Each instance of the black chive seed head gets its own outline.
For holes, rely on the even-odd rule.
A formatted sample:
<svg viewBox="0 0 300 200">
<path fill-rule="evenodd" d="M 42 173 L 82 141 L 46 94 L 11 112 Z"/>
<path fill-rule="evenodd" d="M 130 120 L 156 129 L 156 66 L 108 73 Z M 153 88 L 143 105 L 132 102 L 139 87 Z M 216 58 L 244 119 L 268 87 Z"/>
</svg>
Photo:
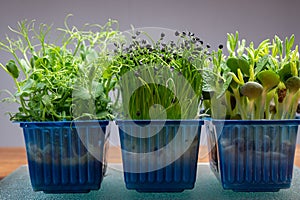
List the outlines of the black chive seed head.
<svg viewBox="0 0 300 200">
<path fill-rule="evenodd" d="M 161 33 L 161 38 L 164 38 L 165 37 L 165 33 Z"/>
<path fill-rule="evenodd" d="M 175 33 L 175 36 L 179 36 L 180 34 L 177 30 Z"/>
<path fill-rule="evenodd" d="M 136 114 L 138 116 L 140 116 L 141 113 L 139 112 L 141 111 L 137 111 Z"/>
<path fill-rule="evenodd" d="M 208 48 L 212 47 L 208 44 L 205 46 Z"/>
<path fill-rule="evenodd" d="M 219 49 L 223 49 L 223 45 L 221 43 L 218 47 Z"/>
</svg>

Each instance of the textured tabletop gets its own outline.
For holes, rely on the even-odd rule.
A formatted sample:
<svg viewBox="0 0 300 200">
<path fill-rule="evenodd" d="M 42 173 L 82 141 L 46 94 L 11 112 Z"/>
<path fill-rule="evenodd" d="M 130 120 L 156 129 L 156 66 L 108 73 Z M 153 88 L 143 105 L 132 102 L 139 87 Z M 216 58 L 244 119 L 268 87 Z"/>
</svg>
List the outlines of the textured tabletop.
<svg viewBox="0 0 300 200">
<path fill-rule="evenodd" d="M 156 199 L 164 200 L 169 199 L 175 200 L 180 199 L 190 199 L 188 200 L 197 199 L 213 200 L 216 199 L 224 200 L 231 199 L 229 200 L 242 199 L 270 199 L 291 200 L 300 199 L 300 169 L 295 167 L 294 172 L 292 185 L 290 189 L 282 190 L 276 193 L 238 193 L 230 191 L 224 191 L 215 176 L 210 171 L 208 165 L 204 164 L 200 164 L 198 167 L 198 174 L 194 190 L 187 190 L 181 193 L 139 193 L 135 191 L 126 190 L 122 172 L 116 169 L 121 166 L 113 165 L 109 167 L 108 172 L 102 183 L 100 190 L 91 192 L 86 194 L 45 194 L 42 192 L 33 192 L 31 188 L 27 166 L 23 166 L 18 169 L 0 182 L 0 200 L 29 199 L 45 199 L 49 200 L 68 199 L 79 199 L 77 200 L 92 199 L 102 200 L 111 199 L 115 200 L 120 199 L 131 199 L 129 200 L 141 199 L 145 200 Z"/>
</svg>

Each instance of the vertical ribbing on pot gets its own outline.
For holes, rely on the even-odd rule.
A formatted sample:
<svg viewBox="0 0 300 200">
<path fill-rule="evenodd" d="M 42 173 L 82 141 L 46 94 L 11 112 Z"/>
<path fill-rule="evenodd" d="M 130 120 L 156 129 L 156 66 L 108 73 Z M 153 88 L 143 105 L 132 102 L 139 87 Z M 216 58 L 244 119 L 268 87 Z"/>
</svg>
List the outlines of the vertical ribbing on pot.
<svg viewBox="0 0 300 200">
<path fill-rule="evenodd" d="M 150 121 L 123 121 L 116 121 L 119 127 L 119 131 L 122 150 L 122 155 L 124 171 L 124 177 L 127 189 L 135 189 L 139 191 L 181 191 L 193 188 L 195 180 L 201 127 L 202 123 L 198 121 L 192 121 L 180 123 L 180 121 L 168 121 L 164 124 L 165 122 L 155 121 L 150 125 Z M 185 153 L 183 152 L 185 143 L 190 144 Z M 168 146 L 171 142 L 173 145 Z M 148 155 L 152 153 L 152 157 Z M 173 139 L 177 136 L 176 140 Z M 135 125 L 131 123 L 137 123 Z"/>
<path fill-rule="evenodd" d="M 278 121 L 274 123 L 261 121 L 256 124 L 234 124 L 229 122 L 227 123 L 221 124 L 216 123 L 216 126 L 224 126 L 222 127 L 215 128 L 222 131 L 216 135 L 219 135 L 218 144 L 220 167 L 220 176 L 224 189 L 242 190 L 253 191 L 276 190 L 289 187 L 292 178 L 293 166 L 298 125 L 297 123 L 288 124 Z"/>
<path fill-rule="evenodd" d="M 32 186 L 35 191 L 43 191 L 49 193 L 82 192 L 87 192 L 93 189 L 99 189 L 103 177 L 102 170 L 102 164 L 104 155 L 103 151 L 106 138 L 100 129 L 104 130 L 105 132 L 108 121 L 100 125 L 98 121 L 94 122 L 84 122 L 78 123 L 76 128 L 72 124 L 72 122 L 38 123 L 24 123 L 20 125 L 23 127 L 30 174 Z"/>
</svg>

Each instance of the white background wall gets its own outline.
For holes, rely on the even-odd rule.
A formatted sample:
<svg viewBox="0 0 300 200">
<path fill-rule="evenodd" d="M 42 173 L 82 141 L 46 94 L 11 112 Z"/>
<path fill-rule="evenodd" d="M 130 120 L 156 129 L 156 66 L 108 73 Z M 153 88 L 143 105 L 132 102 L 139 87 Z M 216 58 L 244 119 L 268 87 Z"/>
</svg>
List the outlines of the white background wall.
<svg viewBox="0 0 300 200">
<path fill-rule="evenodd" d="M 182 31 L 186 30 L 197 33 L 203 40 L 209 43 L 214 49 L 221 43 L 225 43 L 227 33 L 232 32 L 239 31 L 241 37 L 244 37 L 257 43 L 266 38 L 272 38 L 275 34 L 281 37 L 290 36 L 293 32 L 296 36 L 296 43 L 299 44 L 300 38 L 300 1 L 294 0 L 250 0 L 205 0 L 106 0 L 7 0 L 9 1 L 1 0 L 0 5 L 0 40 L 4 40 L 5 34 L 9 33 L 7 26 L 15 27 L 16 22 L 25 18 L 30 19 L 35 19 L 39 22 L 51 24 L 55 27 L 61 27 L 65 16 L 69 13 L 75 14 L 70 23 L 80 26 L 86 22 L 104 24 L 110 18 L 119 20 L 121 30 L 126 30 L 130 28 L 130 23 L 137 27 L 160 27 L 174 29 Z M 0 146 L 23 146 L 24 144 L 21 130 L 17 124 L 12 124 L 4 113 L 8 111 L 16 110 L 16 105 L 0 104 Z M 13 81 L 0 69 L 0 90 L 6 88 L 13 90 Z M 0 62 L 5 63 L 10 58 L 1 52 L 0 55 Z"/>
</svg>

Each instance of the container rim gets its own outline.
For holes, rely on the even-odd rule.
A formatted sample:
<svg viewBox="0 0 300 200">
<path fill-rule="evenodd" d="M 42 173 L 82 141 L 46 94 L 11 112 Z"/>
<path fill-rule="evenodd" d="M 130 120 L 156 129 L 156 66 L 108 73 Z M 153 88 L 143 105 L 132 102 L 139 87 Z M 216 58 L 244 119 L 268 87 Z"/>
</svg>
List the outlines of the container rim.
<svg viewBox="0 0 300 200">
<path fill-rule="evenodd" d="M 78 125 L 78 124 L 83 125 L 93 124 L 98 123 L 103 126 L 106 125 L 108 125 L 110 121 L 108 120 L 73 120 L 71 121 L 13 121 L 13 123 L 19 123 L 20 125 L 20 127 L 24 127 L 41 126 L 59 126 L 57 127 L 66 126 L 73 126 L 71 127 Z"/>
<path fill-rule="evenodd" d="M 269 120 L 265 119 L 249 120 L 231 120 L 213 119 L 206 119 L 207 121 L 211 121 L 211 122 L 216 124 L 220 124 L 220 123 L 228 125 L 232 124 L 245 125 L 266 124 L 276 124 L 281 125 L 279 124 L 286 125 L 284 124 L 296 125 L 300 125 L 300 119 L 285 119 L 279 120 L 281 119 Z"/>
<path fill-rule="evenodd" d="M 172 119 L 166 119 L 160 120 L 156 119 L 152 120 L 127 120 L 129 119 L 124 120 L 120 119 L 117 119 L 115 120 L 116 124 L 125 125 L 132 122 L 136 124 L 143 125 L 150 124 L 150 123 L 155 125 L 170 124 L 181 124 L 179 123 L 188 124 L 192 124 L 199 123 L 197 124 L 202 125 L 204 124 L 204 120 L 202 119 L 180 119 L 176 120 Z"/>
</svg>

